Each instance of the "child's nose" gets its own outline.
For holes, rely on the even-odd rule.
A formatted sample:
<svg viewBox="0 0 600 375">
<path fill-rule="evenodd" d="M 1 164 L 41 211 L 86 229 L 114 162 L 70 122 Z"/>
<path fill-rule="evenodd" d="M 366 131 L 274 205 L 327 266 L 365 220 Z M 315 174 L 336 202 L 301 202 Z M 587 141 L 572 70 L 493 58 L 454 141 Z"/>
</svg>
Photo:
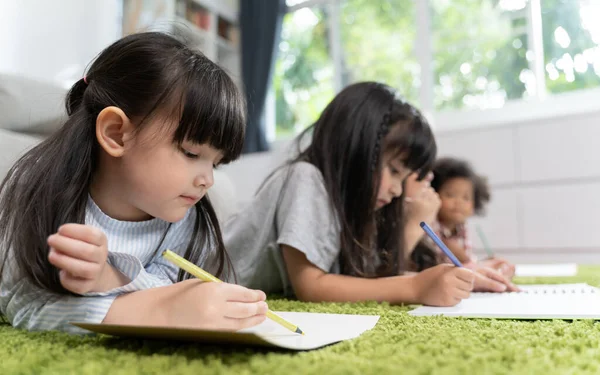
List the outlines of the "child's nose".
<svg viewBox="0 0 600 375">
<path fill-rule="evenodd" d="M 197 187 L 203 187 L 206 189 L 208 189 L 213 186 L 214 182 L 214 178 L 212 166 L 211 166 L 210 170 L 204 171 L 197 176 L 194 180 L 194 186 Z"/>
<path fill-rule="evenodd" d="M 392 184 L 390 191 L 391 195 L 396 198 L 402 195 L 403 190 L 402 183 L 398 183 L 400 184 Z"/>
</svg>

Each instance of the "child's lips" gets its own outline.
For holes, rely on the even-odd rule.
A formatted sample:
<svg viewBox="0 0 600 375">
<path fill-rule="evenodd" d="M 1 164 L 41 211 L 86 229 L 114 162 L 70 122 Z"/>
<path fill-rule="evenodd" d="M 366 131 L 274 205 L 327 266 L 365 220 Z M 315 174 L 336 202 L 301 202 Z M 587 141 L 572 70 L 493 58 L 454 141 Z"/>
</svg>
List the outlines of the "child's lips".
<svg viewBox="0 0 600 375">
<path fill-rule="evenodd" d="M 388 201 L 383 199 L 378 199 L 377 203 L 379 207 L 381 207 L 385 206 L 391 202 L 392 201 Z"/>
<path fill-rule="evenodd" d="M 201 198 L 201 196 L 191 195 L 181 195 L 180 197 L 184 199 L 187 202 L 191 204 L 194 204 L 198 202 Z"/>
</svg>

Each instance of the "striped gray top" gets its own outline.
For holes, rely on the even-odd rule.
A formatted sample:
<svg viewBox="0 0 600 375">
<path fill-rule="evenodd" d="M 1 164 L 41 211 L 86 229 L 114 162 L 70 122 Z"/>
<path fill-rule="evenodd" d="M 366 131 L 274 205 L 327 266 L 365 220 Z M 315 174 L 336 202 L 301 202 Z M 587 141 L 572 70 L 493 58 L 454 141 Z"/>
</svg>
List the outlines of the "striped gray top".
<svg viewBox="0 0 600 375">
<path fill-rule="evenodd" d="M 176 282 L 178 269 L 159 255 L 167 248 L 181 255 L 185 252 L 192 233 L 197 212 L 193 206 L 181 221 L 172 224 L 170 228 L 168 222 L 157 218 L 141 222 L 128 222 L 116 220 L 104 214 L 90 197 L 86 209 L 85 223 L 102 229 L 108 238 L 108 262 L 131 280 L 130 284 L 102 293 L 89 293 L 83 296 L 58 295 L 34 286 L 26 280 L 18 278 L 9 271 L 15 267 L 8 258 L 0 283 L 0 310 L 8 319 L 14 327 L 30 330 L 59 330 L 74 333 L 88 332 L 68 324 L 74 321 L 101 324 L 116 296 L 126 293 L 156 287 L 165 286 Z M 167 228 L 168 232 L 161 246 L 157 249 Z M 207 254 L 203 254 L 202 264 Z"/>
</svg>

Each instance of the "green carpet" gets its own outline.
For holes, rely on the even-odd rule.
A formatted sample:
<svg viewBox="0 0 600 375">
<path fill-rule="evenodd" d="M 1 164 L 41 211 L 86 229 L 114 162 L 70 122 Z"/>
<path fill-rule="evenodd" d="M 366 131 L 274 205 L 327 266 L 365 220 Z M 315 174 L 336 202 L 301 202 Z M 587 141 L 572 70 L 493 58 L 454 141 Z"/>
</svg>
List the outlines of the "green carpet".
<svg viewBox="0 0 600 375">
<path fill-rule="evenodd" d="M 392 307 L 375 303 L 353 304 L 315 304 L 284 300 L 271 300 L 270 308 L 279 310 L 382 315 L 375 328 L 357 339 L 309 352 L 294 353 L 247 348 L 117 339 L 108 337 L 78 337 L 54 332 L 30 333 L 13 329 L 5 323 L 0 323 L 0 374 L 140 374 L 208 374 L 233 373 L 237 375 L 274 373 L 365 374 L 403 373 L 408 374 L 595 374 L 600 374 L 600 325 L 590 321 L 509 321 L 411 317 L 406 312 L 408 307 Z M 555 279 L 518 279 L 518 283 L 556 283 L 585 282 L 600 287 L 600 268 L 581 267 L 578 277 Z"/>
</svg>

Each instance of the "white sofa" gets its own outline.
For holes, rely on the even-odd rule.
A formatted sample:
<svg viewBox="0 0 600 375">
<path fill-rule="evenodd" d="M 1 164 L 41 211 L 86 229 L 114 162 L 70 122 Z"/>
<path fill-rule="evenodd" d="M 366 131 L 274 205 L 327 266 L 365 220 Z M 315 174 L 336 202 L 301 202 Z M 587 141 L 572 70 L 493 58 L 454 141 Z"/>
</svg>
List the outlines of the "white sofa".
<svg viewBox="0 0 600 375">
<path fill-rule="evenodd" d="M 0 73 L 0 179 L 4 177 L 11 166 L 24 151 L 32 147 L 46 136 L 54 131 L 64 115 L 63 104 L 67 90 L 55 84 L 43 82 L 12 75 Z"/>
<path fill-rule="evenodd" d="M 24 151 L 32 147 L 40 141 L 41 137 L 12 131 L 1 128 L 1 118 L 0 120 L 0 177 L 2 180 L 12 165 L 16 160 L 18 156 L 22 155 Z"/>
<path fill-rule="evenodd" d="M 0 74 L 0 179 L 4 179 L 7 172 L 17 159 L 24 153 L 58 128 L 64 118 L 64 100 L 67 90 L 56 85 Z M 221 222 L 250 200 L 261 183 L 270 172 L 285 159 L 282 145 L 278 150 L 271 152 L 260 153 L 245 155 L 233 163 L 220 167 L 214 174 L 215 184 L 209 191 L 209 195 Z"/>
</svg>

